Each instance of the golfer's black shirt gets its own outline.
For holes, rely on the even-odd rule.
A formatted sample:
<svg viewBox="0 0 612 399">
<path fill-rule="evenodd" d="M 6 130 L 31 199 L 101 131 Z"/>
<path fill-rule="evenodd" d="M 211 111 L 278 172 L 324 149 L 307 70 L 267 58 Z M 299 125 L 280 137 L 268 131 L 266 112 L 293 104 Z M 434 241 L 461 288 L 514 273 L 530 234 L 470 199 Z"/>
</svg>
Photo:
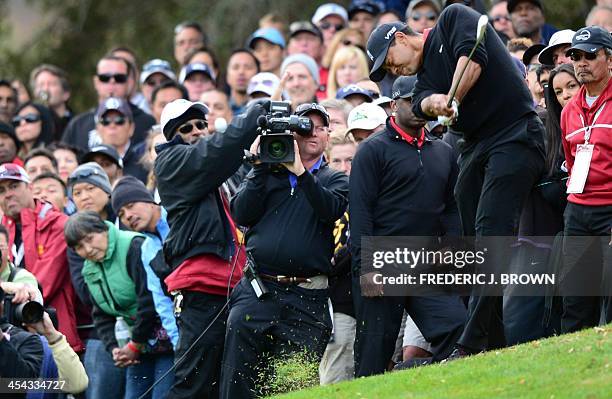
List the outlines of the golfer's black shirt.
<svg viewBox="0 0 612 399">
<path fill-rule="evenodd" d="M 462 132 L 467 142 L 490 137 L 529 114 L 534 113 L 532 98 L 525 82 L 519 70 L 493 28 L 488 24 L 484 41 L 477 47 L 472 60 L 480 65 L 482 70 L 479 78 L 463 99 L 459 107 L 459 118 L 453 128 Z M 477 22 L 480 14 L 468 7 L 455 3 L 444 10 L 435 26 L 429 33 L 425 41 L 422 67 L 417 76 L 418 80 L 415 89 L 415 97 L 413 101 L 413 110 L 416 115 L 426 119 L 435 119 L 425 115 L 420 107 L 423 99 L 434 93 L 449 94 L 458 59 L 462 56 L 468 56 L 476 41 Z"/>
</svg>

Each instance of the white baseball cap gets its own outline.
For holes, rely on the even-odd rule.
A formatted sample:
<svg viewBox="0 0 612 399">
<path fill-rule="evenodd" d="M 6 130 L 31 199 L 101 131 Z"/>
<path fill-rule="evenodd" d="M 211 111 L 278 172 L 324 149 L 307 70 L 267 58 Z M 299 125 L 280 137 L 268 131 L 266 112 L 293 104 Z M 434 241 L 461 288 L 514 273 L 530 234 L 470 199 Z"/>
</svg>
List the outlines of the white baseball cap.
<svg viewBox="0 0 612 399">
<path fill-rule="evenodd" d="M 373 130 L 379 126 L 386 123 L 387 115 L 384 109 L 381 107 L 372 103 L 362 103 L 350 111 L 347 122 L 348 128 L 347 133 L 348 133 L 355 129 Z"/>
<path fill-rule="evenodd" d="M 198 118 L 206 120 L 206 116 L 209 112 L 208 106 L 200 102 L 193 102 L 183 99 L 177 99 L 167 104 L 164 108 L 161 115 L 160 120 L 162 131 L 167 140 L 170 141 L 174 135 L 175 131 L 180 125 L 189 120 Z"/>
<path fill-rule="evenodd" d="M 571 45 L 573 36 L 576 32 L 569 29 L 559 31 L 555 32 L 550 38 L 548 46 L 541 51 L 538 56 L 538 60 L 541 64 L 546 65 L 555 65 L 552 58 L 554 50 L 560 46 L 567 45 Z"/>
<path fill-rule="evenodd" d="M 268 72 L 260 72 L 252 77 L 249 82 L 247 90 L 247 95 L 251 95 L 257 92 L 261 92 L 271 97 L 274 93 L 280 84 L 280 80 L 275 74 Z"/>
<path fill-rule="evenodd" d="M 313 16 L 311 20 L 313 24 L 317 24 L 323 19 L 330 15 L 337 15 L 343 19 L 345 23 L 348 23 L 348 14 L 345 8 L 338 4 L 334 3 L 327 3 L 318 7 Z"/>
</svg>

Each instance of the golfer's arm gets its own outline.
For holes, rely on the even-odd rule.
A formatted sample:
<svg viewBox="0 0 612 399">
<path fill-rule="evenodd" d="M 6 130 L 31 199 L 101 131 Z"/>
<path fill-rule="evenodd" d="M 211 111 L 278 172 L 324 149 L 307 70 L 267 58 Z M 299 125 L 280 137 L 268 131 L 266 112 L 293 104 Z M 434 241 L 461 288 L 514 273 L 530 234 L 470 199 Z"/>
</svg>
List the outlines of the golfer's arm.
<svg viewBox="0 0 612 399">
<path fill-rule="evenodd" d="M 459 59 L 455 70 L 451 87 L 454 87 L 457 82 L 460 78 L 461 71 L 467 63 L 467 67 L 460 82 L 455 94 L 456 100 L 460 103 L 462 102 L 465 96 L 477 81 L 481 73 L 481 66 L 477 63 L 473 61 L 468 61 L 468 56 L 461 56 Z"/>
</svg>

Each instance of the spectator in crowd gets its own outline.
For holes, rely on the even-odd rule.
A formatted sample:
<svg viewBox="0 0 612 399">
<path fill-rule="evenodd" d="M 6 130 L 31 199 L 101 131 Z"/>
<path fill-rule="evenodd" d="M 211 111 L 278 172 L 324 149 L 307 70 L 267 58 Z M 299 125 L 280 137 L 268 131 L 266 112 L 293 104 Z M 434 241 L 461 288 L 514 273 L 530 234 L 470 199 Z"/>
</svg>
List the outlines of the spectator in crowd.
<svg viewBox="0 0 612 399">
<path fill-rule="evenodd" d="M 15 113 L 18 104 L 17 93 L 8 80 L 0 79 L 0 122 L 2 122 L 10 124 Z"/>
<path fill-rule="evenodd" d="M 602 27 L 606 31 L 612 32 L 612 6 L 596 5 L 591 10 L 587 16 L 585 23 L 586 26 L 590 26 L 595 25 Z"/>
<path fill-rule="evenodd" d="M 376 26 L 378 26 L 384 23 L 388 23 L 401 21 L 404 17 L 403 14 L 399 13 L 397 10 L 388 8 L 384 11 L 378 16 Z"/>
<path fill-rule="evenodd" d="M 411 0 L 406 11 L 406 24 L 414 31 L 421 34 L 426 29 L 432 28 L 435 24 L 440 13 L 440 7 L 436 0 Z"/>
<path fill-rule="evenodd" d="M 533 64 L 540 64 L 539 59 L 538 61 L 539 54 L 543 49 L 547 47 L 546 45 L 537 43 L 539 44 L 531 44 L 523 54 L 522 60 L 524 65 L 528 68 Z M 523 39 L 529 42 L 525 43 L 532 43 L 530 39 L 524 38 Z"/>
<path fill-rule="evenodd" d="M 507 6 L 507 0 L 494 0 L 488 14 L 491 22 L 494 28 L 497 32 L 503 34 L 499 36 L 503 41 L 512 39 L 516 37 L 511 21 Z"/>
<path fill-rule="evenodd" d="M 141 165 L 147 170 L 149 170 L 146 186 L 149 191 L 153 193 L 156 203 L 160 202 L 158 193 L 157 192 L 157 185 L 153 169 L 157 154 L 155 147 L 158 145 L 166 142 L 165 138 L 161 130 L 161 125 L 155 125 L 151 130 L 147 139 L 145 142 L 145 149 L 142 157 L 140 161 Z"/>
<path fill-rule="evenodd" d="M 187 64 L 185 59 L 190 50 L 194 48 L 205 46 L 205 34 L 200 24 L 192 21 L 187 21 L 177 25 L 174 30 L 174 57 L 179 66 L 182 67 Z"/>
<path fill-rule="evenodd" d="M 219 188 L 240 167 L 245 149 L 257 136 L 257 118 L 265 112 L 261 105 L 255 104 L 243 115 L 235 118 L 224 133 L 207 136 L 207 106 L 185 100 L 175 100 L 164 108 L 162 115 L 162 130 L 168 142 L 157 147 L 158 156 L 154 168 L 161 201 L 168 213 L 167 220 L 171 227 L 164 245 L 165 258 L 172 272 L 165 280 L 169 292 L 179 291 L 175 298 L 179 342 L 174 354 L 177 360 L 185 357 L 175 370 L 175 383 L 169 394 L 169 398 L 214 397 L 218 395 L 220 366 L 223 352 L 226 314 L 224 308 L 227 293 L 240 277 L 245 254 L 238 251 L 236 231 Z M 190 348 L 205 327 L 209 329 L 197 346 Z"/>
<path fill-rule="evenodd" d="M 200 99 L 200 101 L 206 105 L 209 110 L 209 114 L 206 116 L 209 124 L 208 129 L 209 134 L 212 134 L 218 131 L 223 133 L 232 119 L 232 111 L 230 108 L 230 103 L 226 94 L 219 90 L 214 89 L 203 93 Z"/>
<path fill-rule="evenodd" d="M 575 31 L 569 29 L 565 29 L 554 33 L 551 37 L 547 47 L 541 51 L 538 57 L 540 64 L 552 66 L 558 66 L 562 64 L 570 63 L 572 61 L 565 54 L 571 45 L 572 39 L 575 33 Z"/>
<path fill-rule="evenodd" d="M 74 202 L 78 211 L 93 211 L 99 214 L 105 220 L 114 221 L 116 215 L 113 213 L 110 203 L 110 195 L 112 190 L 109 178 L 102 167 L 94 162 L 88 162 L 80 165 L 70 176 L 68 180 L 68 192 L 70 197 Z"/>
<path fill-rule="evenodd" d="M 215 76 L 220 76 L 220 66 L 218 58 L 215 53 L 211 48 L 203 46 L 191 49 L 187 54 L 185 65 L 193 63 L 202 63 L 208 65 L 212 70 Z"/>
<path fill-rule="evenodd" d="M 34 103 L 26 103 L 21 105 L 17 108 L 16 113 L 12 120 L 16 135 L 22 145 L 18 153 L 22 159 L 34 148 L 43 147 L 53 141 L 54 135 L 54 124 L 51 111 L 47 107 Z"/>
<path fill-rule="evenodd" d="M 349 27 L 360 30 L 364 37 L 368 38 L 375 26 L 376 17 L 383 11 L 380 7 L 379 3 L 369 0 L 360 1 L 352 1 L 348 9 Z"/>
<path fill-rule="evenodd" d="M 226 80 L 230 90 L 229 102 L 232 114 L 237 115 L 242 113 L 248 100 L 247 90 L 250 79 L 259 72 L 259 62 L 250 50 L 244 49 L 239 49 L 232 52 L 229 58 L 226 73 Z M 209 121 L 212 127 L 215 121 Z"/>
<path fill-rule="evenodd" d="M 565 237 L 563 254 L 567 276 L 563 284 L 571 284 L 573 280 L 583 282 L 585 273 L 594 277 L 592 284 L 581 287 L 583 292 L 599 291 L 600 295 L 591 297 L 568 295 L 563 298 L 563 311 L 560 328 L 565 333 L 596 325 L 601 321 L 605 324 L 612 321 L 612 307 L 610 303 L 611 278 L 609 273 L 612 268 L 612 251 L 609 245 L 612 215 L 612 183 L 609 164 L 612 149 L 609 133 L 612 122 L 612 111 L 606 105 L 612 98 L 612 37 L 609 32 L 597 26 L 578 29 L 573 38 L 571 47 L 567 53 L 571 58 L 578 82 L 583 85 L 575 96 L 564 106 L 561 117 L 562 142 L 569 178 L 567 189 L 568 201 L 564 216 L 565 224 L 564 231 Z M 601 256 L 582 259 L 589 246 L 600 246 Z M 578 155 L 582 152 L 591 153 L 590 162 L 579 161 Z M 579 236 L 589 236 L 581 240 Z"/>
<path fill-rule="evenodd" d="M 16 155 L 21 145 L 16 135 L 13 127 L 11 124 L 0 121 L 0 163 L 15 163 L 19 165 L 23 165 L 23 161 Z"/>
<path fill-rule="evenodd" d="M 140 86 L 147 103 L 147 110 L 151 114 L 152 96 L 153 90 L 161 84 L 167 81 L 176 81 L 176 76 L 173 71 L 169 62 L 161 59 L 153 59 L 144 64 L 142 72 L 140 76 Z"/>
<path fill-rule="evenodd" d="M 282 34 L 286 34 L 286 25 L 285 21 L 282 17 L 275 13 L 271 12 L 266 14 L 258 20 L 258 25 L 260 29 L 271 28 L 275 29 Z"/>
<path fill-rule="evenodd" d="M 302 104 L 296 108 L 296 115 L 309 117 L 313 124 L 313 133 L 309 136 L 295 135 L 295 160 L 291 163 L 283 163 L 284 168 L 275 173 L 264 164 L 256 164 L 231 202 L 232 214 L 239 225 L 249 227 L 246 237 L 247 251 L 252 258 L 251 265 L 272 295 L 259 298 L 246 276 L 234 290 L 228 322 L 222 372 L 221 398 L 252 397 L 258 388 L 257 379 L 258 366 L 270 360 L 261 355 L 267 353 L 272 357 L 307 350 L 315 361 L 320 361 L 331 332 L 331 325 L 327 289 L 333 251 L 333 229 L 335 221 L 341 217 L 346 208 L 348 177 L 328 167 L 323 158 L 329 135 L 329 114 L 318 104 Z M 258 153 L 259 143 L 257 139 L 251 147 L 251 153 Z M 310 327 L 295 327 L 296 318 L 302 319 L 301 325 Z M 258 318 L 247 318 L 251 314 L 258 314 Z M 292 195 L 292 201 L 285 200 Z"/>
<path fill-rule="evenodd" d="M 159 332 L 161 325 L 155 310 L 151 293 L 147 288 L 147 279 L 142 262 L 142 247 L 145 237 L 141 234 L 120 230 L 112 223 L 104 220 L 95 212 L 87 211 L 73 214 L 67 222 L 64 231 L 67 245 L 85 260 L 82 273 L 93 302 L 93 317 L 96 331 L 108 352 L 112 354 L 116 366 L 126 369 L 125 398 L 139 398 L 154 382 L 160 371 L 165 372 L 172 364 L 171 348 L 167 336 L 165 341 L 160 339 Z M 115 326 L 121 318 L 130 328 L 129 338 L 123 343 L 115 333 Z M 161 398 L 162 394 L 158 392 L 154 397 Z"/>
<path fill-rule="evenodd" d="M 553 27 L 545 23 L 545 18 L 542 4 L 540 0 L 509 0 L 507 3 L 507 8 L 510 15 L 513 29 L 517 37 L 526 37 L 532 40 L 533 43 L 538 43 L 547 44 L 552 36 L 557 30 Z"/>
<path fill-rule="evenodd" d="M 275 74 L 268 72 L 260 72 L 251 78 L 247 90 L 247 94 L 250 99 L 267 98 L 272 97 L 278 88 L 280 84 L 280 79 Z"/>
<path fill-rule="evenodd" d="M 70 174 L 78 167 L 80 153 L 79 149 L 62 142 L 55 142 L 50 144 L 48 148 L 52 152 L 57 162 L 58 175 L 66 184 Z"/>
<path fill-rule="evenodd" d="M 329 69 L 329 73 L 327 85 L 327 98 L 335 98 L 338 89 L 355 83 L 368 76 L 368 63 L 364 52 L 358 48 L 353 46 L 347 46 L 339 49 L 333 59 Z"/>
<path fill-rule="evenodd" d="M 58 173 L 58 167 L 57 162 L 52 152 L 45 148 L 36 148 L 29 152 L 24 161 L 24 168 L 31 179 L 35 179 L 39 175 L 43 173 Z M 61 210 L 63 208 L 57 208 Z"/>
<path fill-rule="evenodd" d="M 105 56 L 98 61 L 96 68 L 96 74 L 93 78 L 93 83 L 98 97 L 96 107 L 74 117 L 67 126 L 61 141 L 86 151 L 102 142 L 95 129 L 96 127 L 95 115 L 97 108 L 103 101 L 110 97 L 117 97 L 127 101 L 129 92 L 127 83 L 131 65 L 126 59 L 113 56 Z M 132 141 L 135 145 L 145 140 L 147 130 L 155 123 L 153 117 L 149 115 L 133 104 L 128 102 L 134 121 L 134 130 Z"/>
<path fill-rule="evenodd" d="M 330 44 L 335 34 L 345 28 L 348 23 L 348 13 L 344 7 L 335 3 L 326 3 L 319 6 L 313 15 L 311 21 L 320 31 L 323 35 L 323 49 L 327 48 Z"/>
<path fill-rule="evenodd" d="M 387 118 L 386 112 L 379 106 L 369 103 L 364 103 L 357 106 L 350 111 L 347 122 L 348 128 L 346 134 L 351 134 L 357 144 L 359 144 L 364 140 L 373 134 L 378 132 L 384 129 Z"/>
<path fill-rule="evenodd" d="M 309 56 L 315 60 L 319 65 L 323 54 L 323 35 L 319 29 L 309 21 L 295 21 L 289 27 L 289 38 L 287 48 L 287 55 L 289 56 L 295 54 L 304 54 Z"/>
<path fill-rule="evenodd" d="M 506 44 L 506 47 L 511 55 L 517 59 L 522 60 L 525 53 L 532 45 L 531 40 L 523 37 L 518 37 L 520 38 L 516 38 L 508 40 Z"/>
<path fill-rule="evenodd" d="M 74 312 L 75 291 L 69 280 L 69 272 L 66 254 L 66 243 L 63 237 L 63 229 L 67 216 L 49 204 L 34 199 L 29 185 L 31 181 L 24 169 L 14 164 L 3 164 L 0 168 L 0 207 L 4 214 L 2 222 L 9 232 L 9 247 L 11 259 L 16 266 L 25 268 L 35 275 L 41 285 L 45 304 L 56 309 L 60 331 L 64 334 L 75 351 L 81 351 L 83 346 L 76 329 L 76 320 Z"/>
<path fill-rule="evenodd" d="M 326 152 L 326 158 L 329 159 L 329 163 L 330 167 L 343 173 L 350 175 L 352 161 L 356 151 L 357 145 L 350 135 L 343 134 L 338 132 L 330 134 L 330 138 Z"/>
<path fill-rule="evenodd" d="M 280 32 L 273 28 L 260 28 L 251 35 L 247 41 L 247 47 L 253 50 L 254 53 L 260 64 L 260 70 L 263 72 L 270 72 L 280 76 L 280 70 L 283 59 L 283 55 L 286 45 L 285 40 Z"/>
<path fill-rule="evenodd" d="M 543 98 L 543 89 L 539 82 L 539 76 L 546 67 L 541 64 L 537 63 L 538 64 L 530 64 L 527 68 L 526 82 L 531 95 L 532 101 L 535 106 L 542 104 Z"/>
<path fill-rule="evenodd" d="M 66 185 L 56 173 L 50 172 L 43 172 L 34 177 L 31 184 L 33 197 L 36 199 L 48 202 L 54 205 L 59 210 L 67 214 L 67 208 L 69 200 L 67 196 L 67 192 Z"/>
<path fill-rule="evenodd" d="M 93 162 L 99 165 L 104 171 L 108 177 L 111 187 L 124 175 L 124 164 L 122 158 L 114 147 L 106 144 L 101 144 L 92 148 L 88 153 L 83 156 L 83 163 Z"/>
<path fill-rule="evenodd" d="M 30 87 L 36 100 L 49 107 L 53 113 L 55 125 L 55 135 L 54 140 L 60 140 L 63 132 L 73 115 L 73 113 L 68 104 L 71 94 L 71 90 L 66 72 L 57 66 L 49 64 L 41 64 L 30 72 Z"/>
<path fill-rule="evenodd" d="M 149 113 L 147 101 L 143 93 L 139 91 L 139 74 L 140 70 L 136 55 L 132 49 L 124 46 L 119 46 L 110 50 L 107 55 L 112 56 L 116 56 L 125 60 L 131 65 L 128 74 L 128 96 L 127 98 L 129 102 L 135 105 L 143 111 Z"/>
<path fill-rule="evenodd" d="M 283 78 L 281 81 L 281 88 L 285 89 L 293 108 L 300 104 L 316 102 L 316 95 L 319 83 L 319 71 L 315 60 L 304 54 L 294 54 L 284 59 L 281 68 L 281 74 Z"/>
<path fill-rule="evenodd" d="M 399 77 L 394 84 L 394 115 L 387 120 L 385 128 L 380 133 L 361 143 L 352 163 L 349 208 L 354 297 L 357 323 L 355 350 L 355 376 L 360 377 L 382 373 L 386 370 L 395 348 L 404 309 L 408 312 L 432 347 L 434 361 L 442 360 L 450 354 L 463 329 L 465 318 L 465 307 L 458 296 L 415 296 L 407 297 L 383 296 L 383 285 L 373 283 L 374 270 L 362 261 L 362 248 L 361 237 L 374 236 L 428 236 L 433 238 L 460 235 L 460 219 L 453 193 L 458 173 L 456 157 L 450 147 L 441 141 L 427 139 L 423 128 L 425 120 L 415 116 L 411 110 L 416 77 Z M 406 168 L 402 166 L 404 162 L 420 167 Z M 427 190 L 419 189 L 415 184 L 432 188 Z"/>
<path fill-rule="evenodd" d="M 333 58 L 339 49 L 345 46 L 355 46 L 365 50 L 365 39 L 359 30 L 352 28 L 345 28 L 335 34 L 331 42 L 327 47 L 321 62 L 321 66 L 324 68 L 329 68 Z"/>
<path fill-rule="evenodd" d="M 181 70 L 179 77 L 179 83 L 185 86 L 188 92 L 190 101 L 198 101 L 203 92 L 214 89 L 216 77 L 208 65 L 200 63 L 186 64 Z"/>
<path fill-rule="evenodd" d="M 334 98 L 325 100 L 320 104 L 326 109 L 330 117 L 330 121 L 329 125 L 331 133 L 338 132 L 344 134 L 347 128 L 348 128 L 347 123 L 349 113 L 353 109 L 352 105 L 345 100 L 338 100 Z"/>
<path fill-rule="evenodd" d="M 159 124 L 163 108 L 169 103 L 177 99 L 188 99 L 189 95 L 186 88 L 182 85 L 173 81 L 168 81 L 159 85 L 153 90 L 151 99 L 152 103 L 152 114 L 157 124 Z"/>
<path fill-rule="evenodd" d="M 9 247 L 9 233 L 5 226 L 0 224 L 0 249 L 1 253 L 0 266 L 0 287 L 6 294 L 14 294 L 13 303 L 22 303 L 27 300 L 34 300 L 42 304 L 43 300 L 42 294 L 38 288 L 39 284 L 35 276 L 24 268 L 17 268 L 9 259 L 10 252 Z M 0 317 L 5 315 L 0 311 Z"/>
<path fill-rule="evenodd" d="M 134 127 L 134 120 L 129 105 L 124 99 L 111 97 L 102 102 L 98 108 L 96 115 L 96 125 L 97 131 L 102 140 L 102 144 L 113 147 L 117 152 L 123 164 L 118 166 L 122 167 L 123 175 L 132 175 L 144 182 L 146 181 L 147 172 L 139 163 L 144 147 L 138 144 L 133 141 Z"/>
<path fill-rule="evenodd" d="M 359 86 L 356 84 L 351 84 L 341 88 L 337 92 L 335 98 L 338 99 L 347 101 L 355 107 L 364 103 L 370 103 L 373 101 L 372 96 L 372 92 Z"/>
</svg>

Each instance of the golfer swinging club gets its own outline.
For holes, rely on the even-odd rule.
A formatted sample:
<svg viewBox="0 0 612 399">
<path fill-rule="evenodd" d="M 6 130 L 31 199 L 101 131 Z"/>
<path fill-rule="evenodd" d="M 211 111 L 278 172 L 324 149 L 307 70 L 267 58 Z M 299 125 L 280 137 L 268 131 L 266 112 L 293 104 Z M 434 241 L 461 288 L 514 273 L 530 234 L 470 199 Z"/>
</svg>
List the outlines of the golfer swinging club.
<svg viewBox="0 0 612 399">
<path fill-rule="evenodd" d="M 530 94 L 516 65 L 491 26 L 480 22 L 481 28 L 486 30 L 484 36 L 478 31 L 480 14 L 465 5 L 453 4 L 443 11 L 435 27 L 419 35 L 400 22 L 383 24 L 373 31 L 367 43 L 367 53 L 372 63 L 370 78 L 374 81 L 380 81 L 387 71 L 400 75 L 418 75 L 413 100 L 413 111 L 416 116 L 430 120 L 445 116 L 456 131 L 462 132 L 463 139 L 460 143 L 459 175 L 455 190 L 464 235 L 480 238 L 490 236 L 516 236 L 520 214 L 524 203 L 543 171 L 544 159 L 543 126 L 536 114 Z M 461 357 L 503 344 L 503 334 L 493 334 L 502 331 L 500 318 L 502 298 L 479 296 L 482 291 L 477 289 L 472 292 L 468 309 L 468 320 L 463 333 L 449 359 Z M 508 262 L 510 249 L 501 243 L 495 248 L 489 248 L 488 262 L 498 266 Z"/>
</svg>

